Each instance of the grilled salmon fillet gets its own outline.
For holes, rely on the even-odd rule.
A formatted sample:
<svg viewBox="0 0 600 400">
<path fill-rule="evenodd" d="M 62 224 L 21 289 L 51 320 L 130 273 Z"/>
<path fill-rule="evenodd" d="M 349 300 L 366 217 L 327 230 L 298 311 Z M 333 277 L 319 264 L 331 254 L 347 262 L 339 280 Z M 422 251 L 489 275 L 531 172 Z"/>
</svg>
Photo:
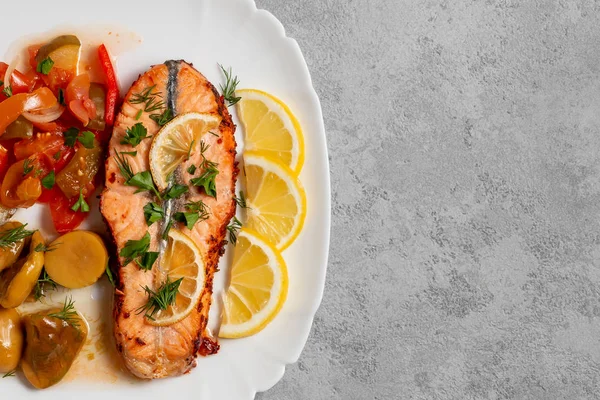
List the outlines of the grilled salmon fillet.
<svg viewBox="0 0 600 400">
<path fill-rule="evenodd" d="M 190 65 L 182 61 L 168 61 L 164 64 L 154 66 L 137 80 L 126 95 L 122 109 L 116 119 L 106 162 L 106 187 L 101 196 L 101 212 L 114 239 L 118 254 L 129 240 L 139 240 L 148 232 L 151 238 L 150 251 L 158 251 L 167 221 L 161 221 L 148 227 L 145 221 L 143 207 L 155 199 L 151 192 L 135 193 L 137 188 L 126 185 L 114 157 L 116 153 L 137 151 L 136 155 L 131 154 L 124 155 L 131 166 L 134 174 L 150 170 L 149 161 L 150 139 L 143 140 L 134 148 L 130 145 L 121 143 L 127 129 L 140 122 L 147 128 L 149 137 L 155 135 L 161 127 L 149 116 L 154 113 L 142 111 L 146 104 L 136 102 L 137 95 L 150 88 L 156 99 L 164 102 L 174 115 L 195 112 L 218 114 L 222 119 L 218 132 L 208 133 L 196 141 L 189 160 L 185 161 L 176 172 L 179 181 L 188 185 L 191 190 L 179 199 L 171 201 L 172 212 L 184 211 L 184 203 L 203 200 L 211 211 L 208 220 L 197 222 L 190 232 L 183 224 L 174 222 L 172 229 L 179 229 L 193 240 L 201 251 L 206 267 L 206 279 L 200 302 L 190 315 L 173 325 L 162 327 L 150 325 L 144 315 L 138 311 L 148 300 L 144 286 L 156 290 L 160 285 L 160 256 L 151 271 L 142 271 L 134 261 L 126 265 L 121 257 L 114 273 L 118 278 L 114 310 L 114 332 L 117 348 L 129 370 L 139 378 L 152 379 L 180 375 L 194 367 L 197 354 L 207 355 L 218 351 L 218 346 L 207 330 L 208 313 L 211 303 L 213 277 L 224 246 L 227 224 L 235 213 L 236 147 L 234 136 L 235 127 L 221 97 L 210 82 Z M 216 178 L 217 198 L 208 197 L 200 188 L 192 186 L 187 168 L 192 164 L 197 166 L 201 163 L 200 140 L 210 146 L 204 153 L 206 158 L 218 164 L 219 173 Z"/>
</svg>

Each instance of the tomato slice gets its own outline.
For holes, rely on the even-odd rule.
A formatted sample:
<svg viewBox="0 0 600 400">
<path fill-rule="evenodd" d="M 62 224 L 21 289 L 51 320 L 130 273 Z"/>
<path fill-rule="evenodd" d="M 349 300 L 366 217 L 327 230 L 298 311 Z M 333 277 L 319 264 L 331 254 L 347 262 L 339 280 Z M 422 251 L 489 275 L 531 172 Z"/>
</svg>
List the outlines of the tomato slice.
<svg viewBox="0 0 600 400">
<path fill-rule="evenodd" d="M 44 153 L 52 157 L 64 146 L 64 139 L 62 135 L 50 133 L 39 133 L 32 138 L 21 140 L 14 145 L 14 153 L 17 160 L 21 160 L 38 153 Z"/>
<path fill-rule="evenodd" d="M 96 114 L 96 107 L 94 102 L 90 99 L 89 94 L 91 82 L 88 74 L 84 73 L 73 78 L 69 83 L 66 90 L 65 99 L 72 114 L 85 126 L 89 123 L 90 119 L 95 118 Z"/>
<path fill-rule="evenodd" d="M 33 77 L 29 77 L 22 73 L 17 70 L 13 70 L 15 71 L 11 75 L 11 82 L 12 94 L 27 93 L 31 91 L 34 87 L 37 81 L 37 76 Z"/>
<path fill-rule="evenodd" d="M 75 229 L 83 222 L 89 213 L 78 211 L 74 211 L 71 209 L 78 200 L 77 196 L 69 200 L 60 190 L 55 193 L 55 197 L 50 200 L 49 203 L 52 219 L 56 230 L 60 233 L 66 233 Z M 93 195 L 94 189 L 92 185 L 86 197 L 88 199 Z"/>
<path fill-rule="evenodd" d="M 1 145 L 0 146 L 0 179 L 3 179 L 5 174 L 9 167 L 9 158 L 10 158 L 8 149 Z"/>
</svg>

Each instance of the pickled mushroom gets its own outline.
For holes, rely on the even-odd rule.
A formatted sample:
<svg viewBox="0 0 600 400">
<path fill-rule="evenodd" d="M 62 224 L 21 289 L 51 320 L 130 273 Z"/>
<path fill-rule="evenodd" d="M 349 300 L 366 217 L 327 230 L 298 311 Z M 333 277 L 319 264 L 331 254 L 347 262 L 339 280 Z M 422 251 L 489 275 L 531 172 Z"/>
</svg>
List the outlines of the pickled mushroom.
<svg viewBox="0 0 600 400">
<path fill-rule="evenodd" d="M 21 367 L 26 378 L 35 388 L 42 389 L 55 385 L 62 380 L 69 370 L 86 341 L 88 333 L 88 325 L 84 318 L 76 312 L 72 300 L 67 300 L 62 309 L 56 309 L 29 315 L 23 318 L 26 335 L 26 345 L 21 363 Z"/>
<path fill-rule="evenodd" d="M 21 357 L 24 339 L 21 324 L 21 319 L 19 313 L 13 309 L 0 309 L 0 374 L 4 374 L 14 370 L 17 367 Z"/>
</svg>

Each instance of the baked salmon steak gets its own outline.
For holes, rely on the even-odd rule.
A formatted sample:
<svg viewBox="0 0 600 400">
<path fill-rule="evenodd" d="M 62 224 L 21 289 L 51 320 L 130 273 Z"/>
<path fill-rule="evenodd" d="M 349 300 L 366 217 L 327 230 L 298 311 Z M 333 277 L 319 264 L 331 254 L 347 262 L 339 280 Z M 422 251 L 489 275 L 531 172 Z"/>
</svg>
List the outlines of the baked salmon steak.
<svg viewBox="0 0 600 400">
<path fill-rule="evenodd" d="M 112 266 L 115 275 L 114 334 L 117 348 L 127 368 L 139 378 L 152 379 L 181 375 L 191 370 L 196 364 L 196 356 L 216 353 L 218 345 L 207 328 L 208 315 L 211 304 L 213 277 L 224 248 L 227 225 L 235 213 L 236 147 L 234 136 L 235 127 L 222 98 L 211 83 L 188 63 L 181 61 L 168 61 L 163 64 L 154 66 L 137 80 L 126 95 L 122 108 L 115 121 L 106 161 L 106 180 L 100 207 L 117 249 L 118 265 Z"/>
</svg>

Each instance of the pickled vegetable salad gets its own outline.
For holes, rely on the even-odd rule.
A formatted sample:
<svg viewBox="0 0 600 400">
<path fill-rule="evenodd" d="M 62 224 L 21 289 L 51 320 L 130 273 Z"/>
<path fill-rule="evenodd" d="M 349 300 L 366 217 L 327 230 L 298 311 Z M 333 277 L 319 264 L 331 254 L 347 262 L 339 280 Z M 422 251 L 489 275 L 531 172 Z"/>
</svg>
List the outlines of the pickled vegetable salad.
<svg viewBox="0 0 600 400">
<path fill-rule="evenodd" d="M 11 215 L 10 209 L 31 207 L 34 203 L 45 203 L 49 205 L 54 225 L 58 232 L 68 232 L 77 227 L 86 217 L 89 211 L 88 200 L 101 182 L 98 173 L 101 169 L 102 151 L 110 136 L 109 130 L 113 123 L 119 95 L 115 72 L 106 47 L 102 44 L 98 49 L 98 58 L 105 77 L 104 82 L 91 82 L 89 73 L 79 70 L 81 47 L 81 41 L 74 35 L 63 35 L 48 42 L 28 47 L 29 65 L 27 70 L 20 71 L 4 63 L 0 63 L 0 159 L 0 206 L 9 210 L 3 210 L 2 215 Z"/>
</svg>

